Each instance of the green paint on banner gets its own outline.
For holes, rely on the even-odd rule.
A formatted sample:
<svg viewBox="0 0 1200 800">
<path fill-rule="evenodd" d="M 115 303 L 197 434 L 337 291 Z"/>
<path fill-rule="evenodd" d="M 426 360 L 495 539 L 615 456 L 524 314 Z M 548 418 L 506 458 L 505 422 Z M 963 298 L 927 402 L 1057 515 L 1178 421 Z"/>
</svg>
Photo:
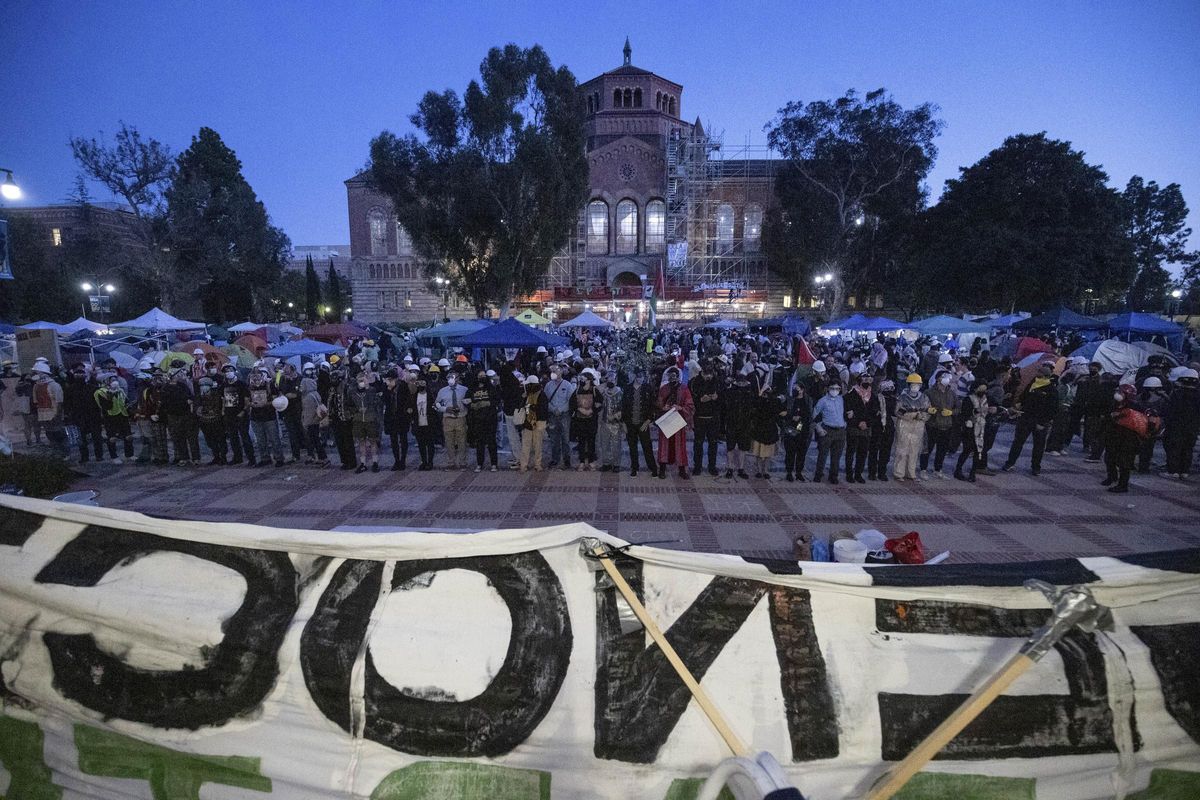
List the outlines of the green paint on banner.
<svg viewBox="0 0 1200 800">
<path fill-rule="evenodd" d="M 99 776 L 143 780 L 149 782 L 154 800 L 199 800 L 199 788 L 206 783 L 222 784 L 265 793 L 272 792 L 272 780 L 260 774 L 260 758 L 198 755 L 172 750 L 118 734 L 78 724 L 74 730 L 79 768 L 83 773 Z"/>
<path fill-rule="evenodd" d="M 371 800 L 440 800 L 445 797 L 460 800 L 549 800 L 551 777 L 549 772 L 470 763 L 426 761 L 414 764 L 391 773 L 381 781 L 371 795 Z"/>
<path fill-rule="evenodd" d="M 695 800 L 705 780 L 701 778 L 673 779 L 663 800 Z M 735 800 L 728 788 L 723 788 L 719 794 L 717 800 Z"/>
<path fill-rule="evenodd" d="M 1127 800 L 1194 800 L 1200 797 L 1200 773 L 1166 769 L 1152 769 L 1149 784 L 1146 789 L 1127 796 Z"/>
<path fill-rule="evenodd" d="M 53 784 L 51 773 L 44 760 L 44 737 L 39 725 L 0 715 L 0 763 L 9 774 L 10 780 L 6 796 L 0 796 L 0 800 L 56 800 L 62 797 L 62 789 Z"/>
<path fill-rule="evenodd" d="M 924 772 L 916 774 L 901 791 L 895 795 L 896 800 L 1036 800 L 1036 779 L 998 777 L 973 774 L 959 774 Z"/>
</svg>

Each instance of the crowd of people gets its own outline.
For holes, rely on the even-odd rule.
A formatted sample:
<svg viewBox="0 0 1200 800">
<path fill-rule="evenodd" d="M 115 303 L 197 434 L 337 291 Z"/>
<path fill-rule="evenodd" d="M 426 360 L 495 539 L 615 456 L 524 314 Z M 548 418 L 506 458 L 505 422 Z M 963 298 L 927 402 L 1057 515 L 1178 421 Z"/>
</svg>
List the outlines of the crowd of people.
<svg viewBox="0 0 1200 800">
<path fill-rule="evenodd" d="M 1112 492 L 1128 492 L 1131 474 L 1150 472 L 1161 447 L 1164 477 L 1187 479 L 1191 474 L 1200 418 L 1197 364 L 1171 365 L 1158 355 L 1132 375 L 1109 374 L 1098 361 L 1046 359 L 1031 376 L 1005 358 L 993 358 L 987 339 L 976 339 L 968 349 L 937 339 L 807 337 L 687 330 L 630 330 L 573 334 L 569 346 L 489 353 L 482 362 L 456 347 L 434 354 L 417 347 L 381 349 L 368 339 L 351 342 L 344 353 L 297 364 L 267 359 L 245 370 L 197 350 L 191 365 L 159 370 L 148 358 L 126 373 L 111 360 L 61 369 L 41 359 L 16 384 L 5 410 L 21 416 L 28 447 L 45 440 L 64 455 L 162 465 L 330 466 L 378 473 L 385 443 L 393 471 L 467 468 L 473 450 L 474 471 L 563 469 L 640 472 L 659 477 L 767 480 L 780 471 L 785 481 L 903 481 L 953 478 L 968 481 L 1017 468 L 1028 445 L 1030 471 L 1040 475 L 1046 457 L 1064 457 L 1078 438 L 1084 461 L 1106 464 L 1104 484 Z M 1005 423 L 1014 427 L 1008 452 L 993 455 L 997 433 Z"/>
</svg>

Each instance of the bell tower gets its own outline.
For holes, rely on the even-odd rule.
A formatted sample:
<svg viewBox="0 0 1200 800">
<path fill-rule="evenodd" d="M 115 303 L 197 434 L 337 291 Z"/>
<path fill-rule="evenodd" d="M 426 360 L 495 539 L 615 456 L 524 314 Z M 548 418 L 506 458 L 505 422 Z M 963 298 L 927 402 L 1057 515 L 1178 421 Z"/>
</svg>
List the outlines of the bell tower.
<svg viewBox="0 0 1200 800">
<path fill-rule="evenodd" d="M 624 60 L 623 61 L 623 66 L 631 66 L 631 58 L 632 50 L 628 36 L 627 36 L 624 44 L 623 51 Z"/>
</svg>

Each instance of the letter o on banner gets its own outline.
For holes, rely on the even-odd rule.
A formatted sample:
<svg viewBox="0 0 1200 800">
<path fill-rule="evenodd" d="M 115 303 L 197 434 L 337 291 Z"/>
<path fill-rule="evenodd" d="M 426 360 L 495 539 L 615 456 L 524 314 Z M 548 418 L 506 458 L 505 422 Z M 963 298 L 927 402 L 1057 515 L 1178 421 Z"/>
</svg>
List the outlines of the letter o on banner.
<svg viewBox="0 0 1200 800">
<path fill-rule="evenodd" d="M 549 711 L 566 676 L 572 648 L 572 633 L 565 595 L 557 576 L 539 552 L 495 556 L 396 562 L 392 583 L 394 588 L 424 573 L 453 569 L 474 571 L 486 576 L 506 605 L 513 621 L 505 661 L 487 688 L 479 696 L 463 701 L 439 701 L 409 696 L 387 682 L 375 668 L 368 651 L 365 666 L 365 737 L 399 751 L 424 756 L 476 757 L 505 755 L 525 740 Z M 344 729 L 351 732 L 350 705 L 351 675 L 379 594 L 382 571 L 381 562 L 348 560 L 335 573 L 304 631 L 301 642 L 301 666 L 310 694 L 324 714 Z"/>
<path fill-rule="evenodd" d="M 278 673 L 278 651 L 298 606 L 297 573 L 287 553 L 214 545 L 98 526 L 88 526 L 44 567 L 35 579 L 40 583 L 85 587 L 94 586 L 115 566 L 157 552 L 175 552 L 209 561 L 240 573 L 248 587 L 240 609 L 222 623 L 224 636 L 200 668 L 175 671 L 155 671 L 132 667 L 99 648 L 92 634 L 44 633 L 43 639 L 52 663 L 56 688 L 66 697 L 105 715 L 164 728 L 196 729 L 208 725 L 218 725 L 256 708 L 274 686 Z M 180 591 L 204 590 L 181 583 Z"/>
</svg>

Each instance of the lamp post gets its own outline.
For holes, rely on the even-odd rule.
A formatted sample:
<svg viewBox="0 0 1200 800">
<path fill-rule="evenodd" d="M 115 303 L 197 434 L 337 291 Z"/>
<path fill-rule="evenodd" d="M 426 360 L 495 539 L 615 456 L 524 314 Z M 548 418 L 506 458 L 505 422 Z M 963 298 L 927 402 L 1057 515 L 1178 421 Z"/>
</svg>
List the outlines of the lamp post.
<svg viewBox="0 0 1200 800">
<path fill-rule="evenodd" d="M 450 288 L 450 280 L 441 276 L 437 276 L 434 280 L 441 290 L 442 295 L 443 317 L 443 322 L 448 322 L 448 307 Z"/>
<path fill-rule="evenodd" d="M 821 275 L 814 276 L 814 283 L 816 284 L 821 307 L 825 308 L 828 298 L 828 294 L 832 287 L 832 283 L 834 276 L 830 273 L 825 273 Z"/>
<path fill-rule="evenodd" d="M 1169 304 L 1168 318 L 1173 318 L 1178 312 L 1180 301 L 1183 295 L 1183 291 L 1179 287 L 1170 292 L 1171 301 Z"/>
<path fill-rule="evenodd" d="M 105 318 L 111 311 L 111 297 L 117 289 L 112 283 L 96 281 L 85 281 L 80 284 L 80 289 L 87 294 L 89 303 L 83 305 L 84 317 L 87 318 L 87 309 L 90 304 L 92 311 L 99 313 L 102 317 L 101 321 L 108 322 Z"/>
<path fill-rule="evenodd" d="M 0 196 L 7 200 L 14 201 L 20 199 L 22 195 L 21 189 L 14 180 L 12 170 L 5 168 L 0 168 L 0 173 L 5 173 L 5 179 L 0 185 Z"/>
</svg>

